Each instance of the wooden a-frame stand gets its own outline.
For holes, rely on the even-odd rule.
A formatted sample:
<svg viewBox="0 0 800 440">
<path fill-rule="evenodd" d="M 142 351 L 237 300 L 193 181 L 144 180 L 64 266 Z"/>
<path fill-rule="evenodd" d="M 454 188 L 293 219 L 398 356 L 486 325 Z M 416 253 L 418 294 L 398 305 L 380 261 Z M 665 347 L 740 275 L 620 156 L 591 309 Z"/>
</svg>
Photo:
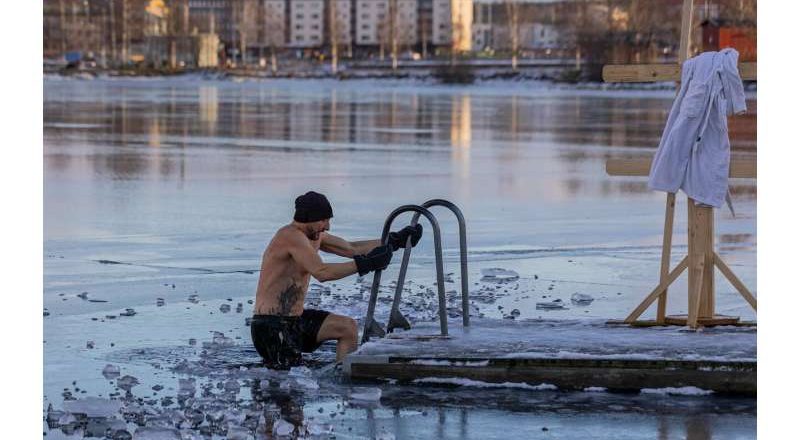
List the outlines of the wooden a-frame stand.
<svg viewBox="0 0 800 440">
<path fill-rule="evenodd" d="M 719 315 L 715 314 L 714 267 L 719 270 L 755 310 L 757 300 L 714 250 L 714 208 L 698 205 L 688 196 L 688 253 L 673 270 L 669 270 L 671 253 L 675 201 L 675 194 L 670 192 L 667 196 L 661 259 L 660 282 L 622 322 L 634 325 L 687 325 L 693 329 L 702 326 L 738 324 L 739 317 Z M 683 0 L 679 65 L 605 65 L 603 71 L 603 77 L 605 82 L 647 82 L 680 80 L 681 64 L 688 58 L 692 25 L 693 0 Z M 688 290 L 688 314 L 667 316 L 665 312 L 668 286 L 687 268 L 689 273 Z M 649 174 L 651 159 L 638 160 L 609 160 L 606 165 L 608 175 L 645 176 Z M 743 178 L 756 178 L 756 163 L 751 160 L 731 160 L 730 177 Z M 741 79 L 756 80 L 756 63 L 740 63 L 739 68 Z M 639 316 L 657 299 L 658 299 L 656 321 L 638 321 Z"/>
</svg>

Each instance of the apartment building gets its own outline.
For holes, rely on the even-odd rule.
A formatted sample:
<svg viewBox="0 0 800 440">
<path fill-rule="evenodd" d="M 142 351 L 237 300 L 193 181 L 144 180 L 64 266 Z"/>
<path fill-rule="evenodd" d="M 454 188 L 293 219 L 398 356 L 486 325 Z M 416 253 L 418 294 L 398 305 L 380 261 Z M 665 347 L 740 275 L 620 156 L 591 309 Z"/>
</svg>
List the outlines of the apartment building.
<svg viewBox="0 0 800 440">
<path fill-rule="evenodd" d="M 297 48 L 308 48 L 321 46 L 324 42 L 325 28 L 325 13 L 326 9 L 324 0 L 293 0 L 289 2 L 289 21 L 290 25 L 289 38 L 289 46 Z"/>
<path fill-rule="evenodd" d="M 394 12 L 394 31 L 399 45 L 410 45 L 418 43 L 418 0 L 356 0 L 356 45 L 371 45 L 390 44 L 392 37 L 392 15 Z"/>
</svg>

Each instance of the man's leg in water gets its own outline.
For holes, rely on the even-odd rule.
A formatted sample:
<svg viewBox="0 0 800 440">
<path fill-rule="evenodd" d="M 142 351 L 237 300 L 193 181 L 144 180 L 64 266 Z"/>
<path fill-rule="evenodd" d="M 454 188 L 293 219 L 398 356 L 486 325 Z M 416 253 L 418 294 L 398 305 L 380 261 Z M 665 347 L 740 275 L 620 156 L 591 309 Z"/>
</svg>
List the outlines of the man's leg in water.
<svg viewBox="0 0 800 440">
<path fill-rule="evenodd" d="M 330 314 L 325 319 L 317 335 L 317 342 L 321 342 L 329 340 L 337 340 L 337 362 L 341 361 L 349 353 L 353 351 L 357 348 L 357 324 L 355 320 L 349 317 L 334 314 Z"/>
</svg>

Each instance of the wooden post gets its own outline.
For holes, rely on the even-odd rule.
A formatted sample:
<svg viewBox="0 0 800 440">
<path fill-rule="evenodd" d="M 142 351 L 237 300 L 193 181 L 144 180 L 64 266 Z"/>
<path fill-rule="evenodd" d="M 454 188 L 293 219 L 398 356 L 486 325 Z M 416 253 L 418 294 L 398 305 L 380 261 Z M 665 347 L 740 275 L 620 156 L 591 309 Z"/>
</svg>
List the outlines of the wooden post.
<svg viewBox="0 0 800 440">
<path fill-rule="evenodd" d="M 668 193 L 667 196 L 665 215 L 664 232 L 662 244 L 661 268 L 660 277 L 660 283 L 665 281 L 669 273 L 674 218 L 675 200 L 675 193 Z M 668 290 L 665 288 L 663 292 L 658 298 L 656 323 L 661 324 L 665 323 L 666 312 L 667 296 Z"/>
<path fill-rule="evenodd" d="M 689 215 L 688 234 L 689 259 L 688 306 L 688 326 L 696 328 L 698 319 L 713 318 L 714 312 L 714 253 L 713 246 L 714 230 L 713 226 L 714 220 L 713 207 L 697 206 L 694 200 L 689 199 L 688 208 Z"/>
</svg>

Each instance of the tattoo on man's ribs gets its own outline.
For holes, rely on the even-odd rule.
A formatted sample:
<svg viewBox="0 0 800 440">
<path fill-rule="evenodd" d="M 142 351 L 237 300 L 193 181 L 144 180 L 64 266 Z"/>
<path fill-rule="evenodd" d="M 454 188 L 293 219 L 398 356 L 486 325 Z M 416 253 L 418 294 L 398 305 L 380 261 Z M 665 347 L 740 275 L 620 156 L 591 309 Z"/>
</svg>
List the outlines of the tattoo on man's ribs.
<svg viewBox="0 0 800 440">
<path fill-rule="evenodd" d="M 279 294 L 278 301 L 278 309 L 275 314 L 285 316 L 290 314 L 292 309 L 302 295 L 302 289 L 297 284 L 293 284 Z"/>
</svg>

